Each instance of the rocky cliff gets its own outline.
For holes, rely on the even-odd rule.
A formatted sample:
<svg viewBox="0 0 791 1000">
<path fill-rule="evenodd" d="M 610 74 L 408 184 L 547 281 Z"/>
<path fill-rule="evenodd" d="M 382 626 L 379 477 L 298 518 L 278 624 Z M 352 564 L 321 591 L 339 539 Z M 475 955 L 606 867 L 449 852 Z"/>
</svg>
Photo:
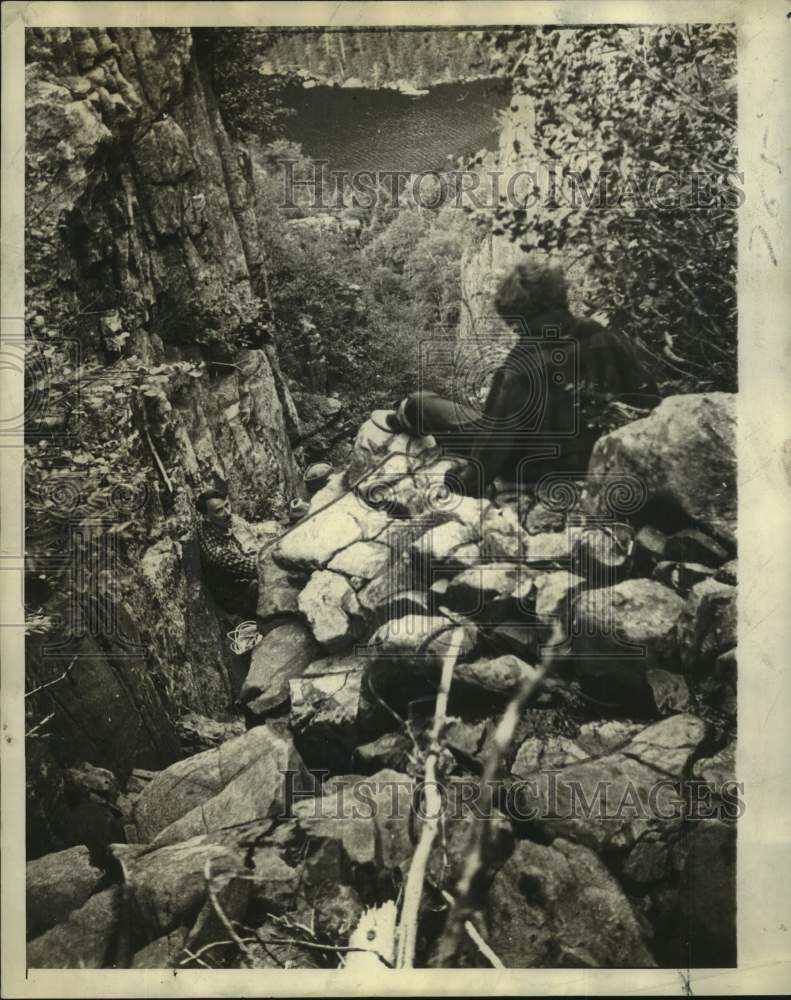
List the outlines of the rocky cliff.
<svg viewBox="0 0 791 1000">
<path fill-rule="evenodd" d="M 250 166 L 229 140 L 187 29 L 118 29 L 32 29 L 28 32 L 26 97 L 27 145 L 26 310 L 33 390 L 47 405 L 28 422 L 29 460 L 28 599 L 50 623 L 60 613 L 61 623 L 34 635 L 28 658 L 28 689 L 50 681 L 70 666 L 68 676 L 33 700 L 32 723 L 54 711 L 50 722 L 30 740 L 31 778 L 45 760 L 57 786 L 57 763 L 89 762 L 122 770 L 160 766 L 180 755 L 171 719 L 188 708 L 219 715 L 230 703 L 225 630 L 203 593 L 188 544 L 192 494 L 217 480 L 227 483 L 238 510 L 252 520 L 276 516 L 302 487 L 285 426 L 294 410 L 261 321 L 259 295 L 264 276 L 249 188 Z M 112 554 L 118 558 L 112 628 L 78 628 L 61 595 L 79 584 L 107 596 L 109 582 L 67 564 L 53 570 L 52 563 L 70 552 L 86 518 L 115 533 Z M 111 501 L 121 491 L 140 498 L 124 511 Z M 53 658 L 50 648 L 71 632 L 64 657 Z M 42 820 L 39 850 L 47 845 L 49 825 Z M 62 829 L 48 843 L 70 842 Z M 118 649 L 119 632 L 130 642 Z"/>
</svg>

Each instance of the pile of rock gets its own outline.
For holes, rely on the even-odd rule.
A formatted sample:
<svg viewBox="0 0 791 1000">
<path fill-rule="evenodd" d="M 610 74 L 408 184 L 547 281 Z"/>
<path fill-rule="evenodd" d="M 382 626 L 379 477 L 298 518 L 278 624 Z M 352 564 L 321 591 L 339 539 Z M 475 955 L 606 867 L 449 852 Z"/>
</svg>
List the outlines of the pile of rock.
<svg viewBox="0 0 791 1000">
<path fill-rule="evenodd" d="M 734 398 L 715 394 L 668 398 L 654 413 L 599 440 L 586 479 L 506 502 L 456 496 L 443 485 L 460 460 L 445 458 L 432 440 L 388 433 L 381 413 L 360 429 L 349 466 L 312 498 L 307 516 L 260 553 L 260 632 L 240 698 L 250 730 L 240 735 L 185 723 L 183 733 L 207 747 L 125 792 L 137 843 L 114 848 L 125 874 L 120 884 L 110 863 L 103 879 L 86 856 L 32 861 L 31 885 L 45 885 L 50 871 L 74 865 L 47 927 L 34 915 L 29 964 L 97 966 L 125 960 L 142 967 L 188 964 L 203 947 L 213 963 L 308 966 L 327 963 L 327 952 L 310 945 L 344 945 L 367 907 L 395 897 L 415 847 L 414 795 L 435 702 L 440 667 L 453 633 L 461 643 L 440 766 L 448 802 L 463 803 L 490 750 L 497 718 L 552 644 L 556 666 L 520 722 L 504 770 L 492 831 L 484 928 L 507 966 L 648 966 L 665 963 L 725 964 L 734 958 L 734 826 L 722 817 L 732 799 L 736 664 Z M 472 812 L 462 808 L 446 815 L 443 845 L 429 865 L 428 893 L 436 910 L 464 860 Z M 707 815 L 691 822 L 688 785 L 699 780 L 711 785 Z M 218 909 L 246 936 L 248 954 L 224 944 Z M 139 918 L 119 960 L 117 925 L 130 904 Z M 299 945 L 267 947 L 284 923 L 303 927 Z M 602 794 L 618 808 L 596 812 Z M 433 942 L 427 941 L 420 959 L 431 962 Z M 473 947 L 463 962 L 484 961 Z M 322 785 L 307 770 L 325 772 Z"/>
</svg>

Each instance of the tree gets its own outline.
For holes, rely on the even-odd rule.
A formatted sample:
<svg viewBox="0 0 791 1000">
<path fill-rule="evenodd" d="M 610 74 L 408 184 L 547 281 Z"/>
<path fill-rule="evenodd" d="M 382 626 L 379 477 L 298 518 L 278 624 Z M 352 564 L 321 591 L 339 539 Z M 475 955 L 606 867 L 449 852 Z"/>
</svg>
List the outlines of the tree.
<svg viewBox="0 0 791 1000">
<path fill-rule="evenodd" d="M 531 139 L 544 170 L 538 205 L 515 206 L 501 203 L 494 232 L 506 233 L 527 252 L 549 254 L 584 271 L 584 306 L 591 311 L 604 310 L 612 324 L 626 331 L 650 363 L 659 381 L 674 391 L 696 388 L 736 389 L 736 209 L 743 199 L 736 159 L 735 32 L 727 23 L 650 27 L 601 26 L 568 30 L 549 27 L 487 36 L 496 53 L 492 69 L 512 76 L 514 96 L 529 98 L 536 115 Z"/>
</svg>

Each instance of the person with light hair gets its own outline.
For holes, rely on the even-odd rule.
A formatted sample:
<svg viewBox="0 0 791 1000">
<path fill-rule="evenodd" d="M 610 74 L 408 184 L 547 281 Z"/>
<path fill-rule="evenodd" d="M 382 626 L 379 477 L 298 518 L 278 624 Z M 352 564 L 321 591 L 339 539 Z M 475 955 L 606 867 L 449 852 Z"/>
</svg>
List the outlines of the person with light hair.
<svg viewBox="0 0 791 1000">
<path fill-rule="evenodd" d="M 473 459 L 461 481 L 466 493 L 484 492 L 496 479 L 522 486 L 535 482 L 547 472 L 558 471 L 585 476 L 593 445 L 604 429 L 603 412 L 613 401 L 644 409 L 657 404 L 659 397 L 652 377 L 641 367 L 629 342 L 593 319 L 576 319 L 569 310 L 568 284 L 561 269 L 526 260 L 516 265 L 499 286 L 493 303 L 498 314 L 513 330 L 519 338 L 493 376 L 483 411 L 464 400 L 449 399 L 422 389 L 406 397 L 388 418 L 389 429 L 420 435 L 432 434 L 447 451 Z"/>
</svg>

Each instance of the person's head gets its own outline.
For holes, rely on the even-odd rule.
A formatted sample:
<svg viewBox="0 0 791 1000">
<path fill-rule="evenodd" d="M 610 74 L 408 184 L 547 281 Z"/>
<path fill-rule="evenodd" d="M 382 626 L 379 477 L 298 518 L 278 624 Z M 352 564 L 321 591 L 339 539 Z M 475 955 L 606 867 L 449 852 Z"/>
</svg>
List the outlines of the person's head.
<svg viewBox="0 0 791 1000">
<path fill-rule="evenodd" d="M 498 313 L 505 321 L 518 327 L 519 321 L 523 320 L 528 323 L 547 312 L 568 311 L 568 290 L 565 276 L 561 270 L 536 263 L 528 259 L 514 267 L 501 283 L 495 296 L 494 304 Z"/>
<path fill-rule="evenodd" d="M 197 509 L 210 524 L 221 529 L 227 529 L 232 521 L 230 504 L 227 494 L 215 489 L 208 489 L 201 493 L 197 500 Z"/>
</svg>

